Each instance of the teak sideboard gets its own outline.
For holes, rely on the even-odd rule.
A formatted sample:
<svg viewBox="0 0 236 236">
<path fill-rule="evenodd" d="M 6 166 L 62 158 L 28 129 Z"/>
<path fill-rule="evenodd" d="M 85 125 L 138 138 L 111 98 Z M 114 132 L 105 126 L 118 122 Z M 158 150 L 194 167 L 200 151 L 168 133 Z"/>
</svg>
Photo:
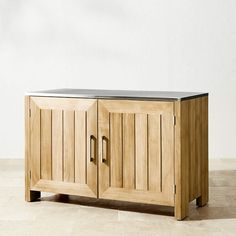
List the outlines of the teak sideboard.
<svg viewBox="0 0 236 236">
<path fill-rule="evenodd" d="M 204 206 L 208 201 L 208 93 L 137 91 L 62 89 L 26 93 L 25 100 L 25 201 L 32 201 L 40 197 L 40 192 L 49 192 L 83 196 L 96 198 L 170 206 L 174 207 L 174 212 L 176 219 L 181 220 L 188 216 L 189 202 L 195 199 L 198 206 Z"/>
</svg>

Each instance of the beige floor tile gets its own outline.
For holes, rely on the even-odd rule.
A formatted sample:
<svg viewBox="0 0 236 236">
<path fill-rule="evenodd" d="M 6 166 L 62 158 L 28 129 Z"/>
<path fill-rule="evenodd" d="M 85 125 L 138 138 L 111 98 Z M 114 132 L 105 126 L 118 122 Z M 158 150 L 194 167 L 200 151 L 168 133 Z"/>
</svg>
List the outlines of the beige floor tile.
<svg viewBox="0 0 236 236">
<path fill-rule="evenodd" d="M 124 235 L 133 236 L 186 236 L 236 236 L 236 160 L 216 160 L 210 162 L 210 200 L 208 206 L 201 208 L 197 208 L 194 201 L 190 205 L 190 213 L 188 218 L 183 221 L 176 221 L 173 215 L 173 208 L 151 206 L 139 204 L 126 204 L 119 202 L 106 202 L 70 196 L 43 193 L 40 201 L 30 203 L 24 202 L 24 167 L 23 160 L 0 160 L 0 236 L 9 236 L 13 235 L 32 236 L 77 235 L 81 236 L 86 235 L 107 236 L 105 235 L 120 236 Z"/>
</svg>

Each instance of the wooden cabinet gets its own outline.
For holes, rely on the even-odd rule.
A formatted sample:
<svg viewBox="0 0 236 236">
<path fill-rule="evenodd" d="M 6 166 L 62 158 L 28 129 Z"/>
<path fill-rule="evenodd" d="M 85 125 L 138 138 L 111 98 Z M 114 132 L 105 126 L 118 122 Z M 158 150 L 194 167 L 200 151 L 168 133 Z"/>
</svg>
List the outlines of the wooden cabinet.
<svg viewBox="0 0 236 236">
<path fill-rule="evenodd" d="M 82 96 L 80 92 L 72 90 L 71 94 L 63 93 L 58 94 L 59 90 L 49 93 L 47 91 L 29 94 L 25 97 L 26 159 L 26 200 L 31 201 L 40 197 L 40 192 L 49 192 L 75 195 L 105 199 L 174 206 L 176 219 L 182 219 L 188 215 L 188 203 L 196 198 L 199 206 L 205 205 L 208 199 L 208 94 L 201 94 L 187 97 L 187 99 L 161 98 L 152 99 L 119 97 L 105 96 L 100 94 L 96 96 Z"/>
</svg>

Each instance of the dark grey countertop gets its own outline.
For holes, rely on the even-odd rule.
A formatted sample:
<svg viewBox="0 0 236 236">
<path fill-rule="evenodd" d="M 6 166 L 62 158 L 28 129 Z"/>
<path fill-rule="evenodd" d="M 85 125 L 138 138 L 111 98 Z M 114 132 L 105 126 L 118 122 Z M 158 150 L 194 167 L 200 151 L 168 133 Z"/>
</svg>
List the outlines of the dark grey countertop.
<svg viewBox="0 0 236 236">
<path fill-rule="evenodd" d="M 81 98 L 86 98 L 109 99 L 124 99 L 157 100 L 184 100 L 204 96 L 208 96 L 208 93 L 196 92 L 185 92 L 163 91 L 149 91 L 127 90 L 108 90 L 86 89 L 76 89 L 62 88 L 64 89 L 47 90 L 28 92 L 24 95 L 31 96 L 56 97 L 60 97 Z"/>
</svg>

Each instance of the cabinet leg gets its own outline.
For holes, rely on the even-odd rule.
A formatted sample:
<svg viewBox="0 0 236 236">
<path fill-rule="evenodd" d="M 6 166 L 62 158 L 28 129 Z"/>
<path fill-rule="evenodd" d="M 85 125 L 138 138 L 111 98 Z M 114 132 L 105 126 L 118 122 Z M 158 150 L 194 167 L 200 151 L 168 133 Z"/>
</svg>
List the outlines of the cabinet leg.
<svg viewBox="0 0 236 236">
<path fill-rule="evenodd" d="M 188 216 L 189 212 L 189 205 L 187 202 L 184 207 L 183 205 L 181 206 L 182 205 L 176 206 L 175 207 L 174 214 L 176 219 L 178 220 L 182 220 Z"/>
<path fill-rule="evenodd" d="M 203 196 L 205 195 L 198 197 L 196 200 L 196 205 L 200 207 L 202 207 L 206 205 L 208 201 L 208 196 Z"/>
<path fill-rule="evenodd" d="M 35 201 L 36 200 L 41 197 L 41 192 L 39 191 L 28 190 L 27 192 L 26 190 L 25 196 L 25 200 L 29 202 Z"/>
</svg>

